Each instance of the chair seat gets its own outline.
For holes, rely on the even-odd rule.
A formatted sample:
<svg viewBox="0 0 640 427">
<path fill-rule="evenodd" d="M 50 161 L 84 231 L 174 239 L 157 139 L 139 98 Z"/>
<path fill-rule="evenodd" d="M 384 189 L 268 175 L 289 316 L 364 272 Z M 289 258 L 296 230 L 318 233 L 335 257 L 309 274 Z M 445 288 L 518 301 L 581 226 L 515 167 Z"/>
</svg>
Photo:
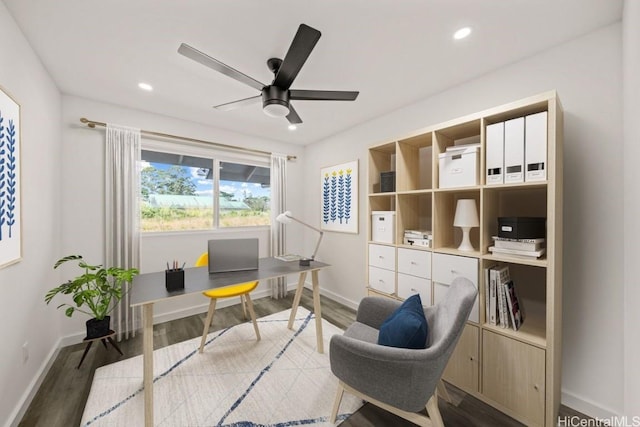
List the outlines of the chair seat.
<svg viewBox="0 0 640 427">
<path fill-rule="evenodd" d="M 203 292 L 203 295 L 212 298 L 225 298 L 232 297 L 245 294 L 254 290 L 258 286 L 258 281 L 252 281 L 219 288 L 211 289 Z"/>
</svg>

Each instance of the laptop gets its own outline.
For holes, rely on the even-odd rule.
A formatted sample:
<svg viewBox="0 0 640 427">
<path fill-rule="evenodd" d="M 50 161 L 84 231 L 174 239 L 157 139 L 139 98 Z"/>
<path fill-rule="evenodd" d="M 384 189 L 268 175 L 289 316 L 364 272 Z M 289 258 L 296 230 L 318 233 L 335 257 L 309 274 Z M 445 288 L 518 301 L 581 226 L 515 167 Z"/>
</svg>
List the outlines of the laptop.
<svg viewBox="0 0 640 427">
<path fill-rule="evenodd" d="M 241 239 L 217 239 L 208 241 L 208 265 L 209 273 L 216 273 L 247 270 L 254 270 L 258 269 L 259 250 L 259 238 L 243 238 Z"/>
</svg>

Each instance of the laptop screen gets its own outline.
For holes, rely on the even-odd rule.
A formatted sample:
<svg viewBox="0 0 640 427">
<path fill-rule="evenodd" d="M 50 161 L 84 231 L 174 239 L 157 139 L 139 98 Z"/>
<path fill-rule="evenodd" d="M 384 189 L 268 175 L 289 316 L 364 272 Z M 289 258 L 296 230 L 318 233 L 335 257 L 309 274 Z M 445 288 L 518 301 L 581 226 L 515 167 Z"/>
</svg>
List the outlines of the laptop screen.
<svg viewBox="0 0 640 427">
<path fill-rule="evenodd" d="M 259 249 L 259 238 L 244 238 L 242 239 L 217 239 L 208 241 L 208 261 L 209 273 L 214 273 L 258 269 Z"/>
</svg>

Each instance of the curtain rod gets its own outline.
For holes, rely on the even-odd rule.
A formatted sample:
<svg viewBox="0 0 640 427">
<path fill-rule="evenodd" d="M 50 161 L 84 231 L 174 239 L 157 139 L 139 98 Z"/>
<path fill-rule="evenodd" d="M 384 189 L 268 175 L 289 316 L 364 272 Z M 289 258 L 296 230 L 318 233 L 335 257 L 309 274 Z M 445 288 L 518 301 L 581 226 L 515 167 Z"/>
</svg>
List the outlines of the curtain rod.
<svg viewBox="0 0 640 427">
<path fill-rule="evenodd" d="M 219 143 L 215 142 L 180 136 L 158 132 L 153 131 L 141 130 L 142 135 L 179 140 L 188 142 L 203 143 L 231 150 L 249 152 L 266 155 L 271 155 L 271 152 L 264 151 L 255 149 L 245 148 Z M 91 128 L 95 128 L 97 126 L 106 127 L 107 123 L 92 120 L 82 117 L 79 121 Z M 287 155 L 287 160 L 294 160 L 298 157 L 291 155 Z"/>
</svg>

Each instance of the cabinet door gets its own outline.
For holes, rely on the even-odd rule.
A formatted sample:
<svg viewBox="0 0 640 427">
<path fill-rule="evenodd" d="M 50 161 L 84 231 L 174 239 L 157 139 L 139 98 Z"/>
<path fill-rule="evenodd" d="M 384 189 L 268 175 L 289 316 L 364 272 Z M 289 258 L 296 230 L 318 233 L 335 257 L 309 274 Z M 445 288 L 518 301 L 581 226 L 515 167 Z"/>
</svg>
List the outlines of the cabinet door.
<svg viewBox="0 0 640 427">
<path fill-rule="evenodd" d="M 432 305 L 431 298 L 431 280 L 400 273 L 398 273 L 397 284 L 398 292 L 397 290 L 398 297 L 405 299 L 415 294 L 420 294 L 421 301 L 423 306 L 428 306 Z"/>
<path fill-rule="evenodd" d="M 398 248 L 398 257 L 397 261 L 398 265 L 398 272 L 411 275 L 418 277 L 429 279 L 431 278 L 431 253 L 426 251 L 402 248 Z"/>
<path fill-rule="evenodd" d="M 395 294 L 395 271 L 383 269 L 377 267 L 369 266 L 369 286 L 379 291 L 390 294 Z"/>
<path fill-rule="evenodd" d="M 479 331 L 477 326 L 470 325 L 466 325 L 455 349 L 448 363 L 443 375 L 444 379 L 466 391 L 479 391 Z"/>
<path fill-rule="evenodd" d="M 483 393 L 490 399 L 511 410 L 528 421 L 528 425 L 544 425 L 545 397 L 545 351 L 541 349 L 493 332 L 486 330 L 483 333 Z"/>
<path fill-rule="evenodd" d="M 395 248 L 391 246 L 388 246 L 371 244 L 369 246 L 369 265 L 389 270 L 396 270 Z"/>
</svg>

